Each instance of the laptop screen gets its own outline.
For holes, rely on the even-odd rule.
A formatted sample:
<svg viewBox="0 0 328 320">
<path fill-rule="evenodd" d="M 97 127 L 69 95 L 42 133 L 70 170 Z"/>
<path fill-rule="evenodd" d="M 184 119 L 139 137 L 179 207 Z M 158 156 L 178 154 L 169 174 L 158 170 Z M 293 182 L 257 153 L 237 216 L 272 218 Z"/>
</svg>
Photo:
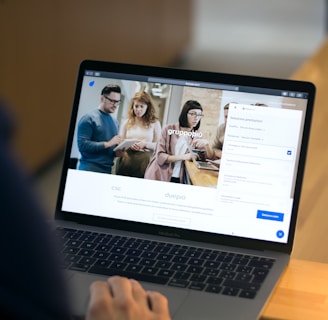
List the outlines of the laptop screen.
<svg viewBox="0 0 328 320">
<path fill-rule="evenodd" d="M 287 243 L 290 235 L 291 224 L 294 228 L 302 178 L 313 103 L 314 88 L 310 84 L 291 81 L 188 71 L 85 61 L 81 65 L 77 85 L 66 155 L 66 168 L 64 168 L 59 205 L 60 211 L 82 216 L 108 218 L 160 227 L 169 227 L 168 230 L 193 230 L 209 234 L 261 240 L 277 243 Z"/>
</svg>

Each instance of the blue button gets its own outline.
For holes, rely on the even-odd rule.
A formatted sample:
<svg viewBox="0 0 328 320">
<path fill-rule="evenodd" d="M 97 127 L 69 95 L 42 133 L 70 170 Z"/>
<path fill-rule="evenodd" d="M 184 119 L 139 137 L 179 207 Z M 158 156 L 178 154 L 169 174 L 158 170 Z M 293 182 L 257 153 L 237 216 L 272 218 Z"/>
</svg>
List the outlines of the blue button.
<svg viewBox="0 0 328 320">
<path fill-rule="evenodd" d="M 283 221 L 284 217 L 284 214 L 282 213 L 266 211 L 262 210 L 258 210 L 257 213 L 257 218 L 260 219 L 270 220 L 277 221 Z"/>
<path fill-rule="evenodd" d="M 281 239 L 282 238 L 284 237 L 284 231 L 280 230 L 278 230 L 276 234 L 277 237 Z"/>
</svg>

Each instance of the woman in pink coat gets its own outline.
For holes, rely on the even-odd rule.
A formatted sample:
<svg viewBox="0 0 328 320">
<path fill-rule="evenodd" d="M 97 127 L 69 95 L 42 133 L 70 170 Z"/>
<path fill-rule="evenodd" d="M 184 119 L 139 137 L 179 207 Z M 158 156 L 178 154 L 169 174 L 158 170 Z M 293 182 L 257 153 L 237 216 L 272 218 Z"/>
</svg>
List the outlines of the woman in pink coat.
<svg viewBox="0 0 328 320">
<path fill-rule="evenodd" d="M 203 109 L 199 102 L 194 100 L 188 100 L 184 105 L 179 116 L 179 122 L 175 124 L 170 124 L 163 128 L 160 139 L 158 143 L 154 154 L 146 170 L 144 177 L 147 179 L 172 182 L 183 183 L 183 178 L 185 170 L 184 161 L 189 161 L 198 157 L 196 153 L 190 152 L 190 148 L 196 148 L 205 151 L 207 158 L 212 158 L 213 152 L 209 145 L 208 141 L 202 138 L 202 133 L 198 130 L 203 116 Z"/>
</svg>

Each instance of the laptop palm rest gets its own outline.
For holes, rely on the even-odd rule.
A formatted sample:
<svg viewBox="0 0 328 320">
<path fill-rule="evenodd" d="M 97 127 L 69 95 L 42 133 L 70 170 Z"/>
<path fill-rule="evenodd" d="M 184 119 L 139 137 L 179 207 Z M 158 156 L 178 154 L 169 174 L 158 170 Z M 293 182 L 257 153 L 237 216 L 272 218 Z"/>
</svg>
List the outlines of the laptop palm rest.
<svg viewBox="0 0 328 320">
<path fill-rule="evenodd" d="M 70 297 L 72 305 L 72 309 L 73 315 L 82 317 L 84 316 L 88 306 L 89 296 L 89 288 L 92 282 L 99 280 L 106 281 L 107 277 L 104 277 L 97 275 L 76 272 L 71 274 L 73 275 L 69 278 L 70 284 L 69 288 L 71 293 Z M 166 287 L 144 282 L 142 284 L 146 291 L 147 290 L 159 291 L 167 297 L 170 303 L 169 307 L 172 317 L 177 311 L 189 294 L 188 291 L 175 288 L 171 287 Z"/>
</svg>

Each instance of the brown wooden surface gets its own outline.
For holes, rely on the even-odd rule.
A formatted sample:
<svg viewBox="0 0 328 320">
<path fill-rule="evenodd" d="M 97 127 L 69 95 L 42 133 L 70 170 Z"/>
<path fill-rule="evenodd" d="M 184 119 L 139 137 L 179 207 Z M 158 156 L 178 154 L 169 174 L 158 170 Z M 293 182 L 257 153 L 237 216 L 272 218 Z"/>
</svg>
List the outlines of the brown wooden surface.
<svg viewBox="0 0 328 320">
<path fill-rule="evenodd" d="M 141 0 L 122 0 L 116 1 L 100 0 L 96 2 L 83 0 L 59 0 L 55 1 L 33 0 L 17 0 L 13 1 L 0 1 L 0 33 L 1 45 L 0 58 L 0 96 L 8 99 L 18 120 L 17 148 L 30 170 L 37 169 L 63 149 L 65 145 L 78 65 L 82 59 L 92 59 L 154 65 L 172 65 L 183 56 L 190 42 L 191 30 L 192 5 L 190 0 L 167 0 L 163 1 Z"/>
<path fill-rule="evenodd" d="M 314 262 L 302 260 L 292 259 L 289 264 L 271 298 L 263 311 L 261 319 L 290 319 L 305 320 L 314 319 L 318 320 L 323 319 L 328 319 L 328 264 Z"/>
<path fill-rule="evenodd" d="M 292 77 L 292 79 L 309 81 L 314 83 L 317 90 L 305 175 L 300 205 L 299 216 L 297 224 L 295 242 L 292 254 L 292 259 L 278 286 L 263 312 L 263 319 L 328 319 L 328 249 L 327 245 L 328 225 L 328 137 L 327 133 L 328 129 L 328 39 L 312 57 L 308 59 Z M 319 263 L 313 261 L 326 262 Z M 306 259 L 299 260 L 294 258 Z"/>
<path fill-rule="evenodd" d="M 186 170 L 192 184 L 194 185 L 208 187 L 214 187 L 216 188 L 218 180 L 218 171 L 210 170 L 198 169 L 192 161 L 185 161 Z"/>
<path fill-rule="evenodd" d="M 299 214 L 297 225 L 295 242 L 292 257 L 302 259 L 328 263 L 328 248 L 327 244 L 328 224 L 328 133 L 328 39 L 317 52 L 304 63 L 300 68 L 292 77 L 293 79 L 304 80 L 312 82 L 317 86 L 316 98 L 312 125 L 304 180 L 301 198 Z"/>
</svg>

